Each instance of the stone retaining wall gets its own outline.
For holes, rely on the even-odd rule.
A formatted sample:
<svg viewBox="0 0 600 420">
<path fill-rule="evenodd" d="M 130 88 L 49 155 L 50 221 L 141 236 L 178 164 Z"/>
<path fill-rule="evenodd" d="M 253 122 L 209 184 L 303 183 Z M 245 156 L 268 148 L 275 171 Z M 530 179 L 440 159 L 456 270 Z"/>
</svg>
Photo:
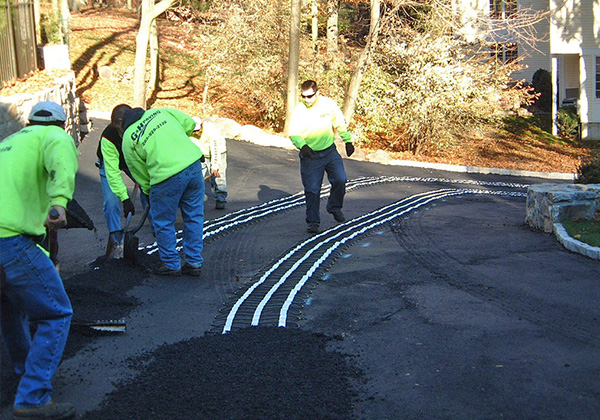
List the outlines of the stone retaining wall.
<svg viewBox="0 0 600 420">
<path fill-rule="evenodd" d="M 553 233 L 555 223 L 559 223 L 566 219 L 600 220 L 600 184 L 560 184 L 544 183 L 536 185 L 531 185 L 528 190 L 526 209 L 526 222 L 532 227 L 542 230 L 547 233 Z"/>
<path fill-rule="evenodd" d="M 26 93 L 9 96 L 0 96 L 0 139 L 5 138 L 23 128 L 28 122 L 28 118 L 32 108 L 35 104 L 41 101 L 53 101 L 62 105 L 65 111 L 67 118 L 65 129 L 73 138 L 77 146 L 80 141 L 80 99 L 76 97 L 75 86 L 75 76 L 73 72 L 72 74 L 55 79 L 54 85 L 45 89 L 31 93 Z"/>
</svg>

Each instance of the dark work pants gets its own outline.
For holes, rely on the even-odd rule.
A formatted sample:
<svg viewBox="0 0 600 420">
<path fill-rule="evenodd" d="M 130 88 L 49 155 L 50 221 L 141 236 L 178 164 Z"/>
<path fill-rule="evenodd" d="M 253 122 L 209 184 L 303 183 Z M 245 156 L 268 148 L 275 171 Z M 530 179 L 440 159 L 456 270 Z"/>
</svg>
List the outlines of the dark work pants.
<svg viewBox="0 0 600 420">
<path fill-rule="evenodd" d="M 332 146 L 322 151 L 316 152 L 313 158 L 308 158 L 300 154 L 301 174 L 302 181 L 304 188 L 306 204 L 306 223 L 309 225 L 316 225 L 320 224 L 320 194 L 324 173 L 326 173 L 331 186 L 331 190 L 326 208 L 327 212 L 331 213 L 342 210 L 345 193 L 345 186 L 347 179 L 342 159 L 340 155 L 337 151 L 335 145 Z"/>
</svg>

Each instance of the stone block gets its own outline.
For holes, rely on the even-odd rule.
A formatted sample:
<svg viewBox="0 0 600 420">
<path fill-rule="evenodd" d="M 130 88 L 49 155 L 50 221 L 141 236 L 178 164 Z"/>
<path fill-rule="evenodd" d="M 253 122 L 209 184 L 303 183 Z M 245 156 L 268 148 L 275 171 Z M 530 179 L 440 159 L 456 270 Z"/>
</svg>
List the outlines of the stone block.
<svg viewBox="0 0 600 420">
<path fill-rule="evenodd" d="M 70 70 L 71 68 L 68 49 L 68 46 L 63 44 L 59 45 L 55 45 L 45 46 L 42 48 L 42 52 L 44 67 L 46 69 L 65 69 Z"/>
</svg>

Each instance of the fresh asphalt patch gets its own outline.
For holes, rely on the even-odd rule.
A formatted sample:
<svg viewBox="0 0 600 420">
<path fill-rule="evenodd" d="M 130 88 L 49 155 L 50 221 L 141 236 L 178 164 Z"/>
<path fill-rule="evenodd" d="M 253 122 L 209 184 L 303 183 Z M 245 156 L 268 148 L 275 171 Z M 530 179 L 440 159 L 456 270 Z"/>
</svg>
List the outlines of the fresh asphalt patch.
<svg viewBox="0 0 600 420">
<path fill-rule="evenodd" d="M 131 381 L 118 384 L 99 408 L 80 417 L 87 420 L 126 419 L 136 420 L 155 419 L 205 419 L 209 420 L 236 419 L 259 420 L 268 419 L 303 420 L 307 419 L 344 420 L 352 418 L 353 403 L 357 393 L 352 384 L 361 374 L 342 353 L 327 350 L 329 338 L 302 330 L 288 328 L 261 327 L 238 330 L 225 335 L 219 334 L 208 335 L 161 347 L 148 354 L 128 361 L 140 373 Z"/>
</svg>

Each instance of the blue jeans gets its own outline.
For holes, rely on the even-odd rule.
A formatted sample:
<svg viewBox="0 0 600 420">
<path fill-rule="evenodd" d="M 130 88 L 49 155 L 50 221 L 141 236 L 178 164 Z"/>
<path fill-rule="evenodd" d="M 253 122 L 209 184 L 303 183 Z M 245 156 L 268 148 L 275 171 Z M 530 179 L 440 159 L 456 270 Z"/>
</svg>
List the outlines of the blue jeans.
<svg viewBox="0 0 600 420">
<path fill-rule="evenodd" d="M 205 184 L 202 172 L 201 162 L 197 161 L 177 174 L 158 184 L 150 186 L 150 211 L 155 231 L 160 258 L 168 269 L 177 270 L 181 269 L 181 262 L 177 249 L 175 223 L 177 216 L 177 209 L 180 208 L 184 224 L 183 237 L 183 249 L 187 264 L 196 267 L 201 267 L 203 262 L 201 254 L 203 246 L 204 202 Z"/>
<path fill-rule="evenodd" d="M 115 194 L 110 187 L 107 179 L 103 163 L 100 163 L 100 167 L 99 171 L 103 195 L 103 211 L 109 233 L 120 231 L 122 229 L 121 220 L 121 201 Z M 140 196 L 140 201 L 144 210 L 148 204 L 149 200 L 145 194 L 141 193 Z M 149 217 L 150 223 L 152 219 Z"/>
<path fill-rule="evenodd" d="M 2 281 L 0 312 L 2 338 L 17 373 L 21 378 L 15 398 L 14 407 L 20 409 L 39 407 L 48 403 L 51 398 L 52 386 L 51 381 L 62 357 L 69 331 L 73 311 L 59 274 L 51 261 L 31 239 L 22 235 L 5 238 L 0 238 L 0 268 L 5 275 Z M 37 329 L 32 339 L 30 331 L 29 322 L 37 323 Z"/>
<path fill-rule="evenodd" d="M 109 232 L 116 232 L 121 230 L 121 202 L 111 189 L 108 183 L 105 172 L 104 165 L 101 164 L 99 171 L 103 195 L 103 211 L 107 226 Z"/>
<path fill-rule="evenodd" d="M 210 177 L 207 182 L 208 186 L 210 189 L 215 202 L 221 202 L 226 203 L 228 194 L 227 191 L 227 186 L 226 175 L 227 165 L 226 160 L 223 165 L 219 170 L 220 177 Z M 203 166 L 207 172 L 211 172 L 211 166 L 208 158 L 207 161 L 203 163 Z"/>
<path fill-rule="evenodd" d="M 301 177 L 304 188 L 306 207 L 306 223 L 309 225 L 316 225 L 320 224 L 320 195 L 323 178 L 325 171 L 327 174 L 328 180 L 331 185 L 331 191 L 328 199 L 326 208 L 327 212 L 331 213 L 342 210 L 345 193 L 345 186 L 347 179 L 342 159 L 340 155 L 337 151 L 335 145 L 332 146 L 322 151 L 316 152 L 311 159 L 300 154 L 301 173 Z"/>
<path fill-rule="evenodd" d="M 214 199 L 217 202 L 221 202 L 226 203 L 227 199 L 226 179 L 223 177 L 225 176 L 223 172 L 220 172 L 221 177 L 211 177 L 208 182 Z"/>
</svg>

